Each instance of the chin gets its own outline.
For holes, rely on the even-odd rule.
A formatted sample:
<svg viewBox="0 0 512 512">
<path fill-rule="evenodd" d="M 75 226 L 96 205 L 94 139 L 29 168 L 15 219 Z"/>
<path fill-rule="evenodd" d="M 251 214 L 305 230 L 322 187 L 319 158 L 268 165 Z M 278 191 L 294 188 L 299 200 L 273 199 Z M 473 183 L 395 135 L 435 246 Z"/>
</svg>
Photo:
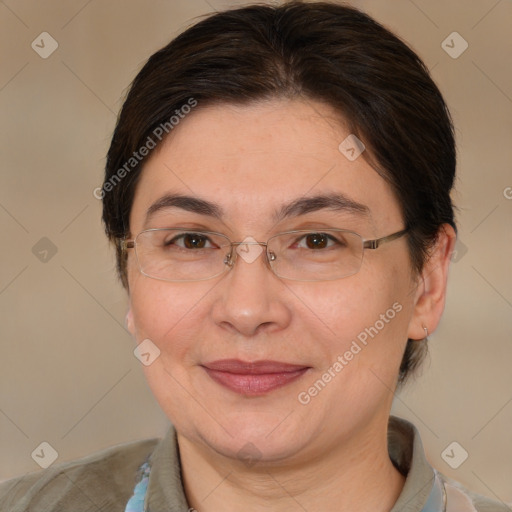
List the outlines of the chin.
<svg viewBox="0 0 512 512">
<path fill-rule="evenodd" d="M 238 459 L 249 465 L 265 462 L 271 463 L 292 458 L 308 446 L 315 437 L 312 432 L 308 432 L 307 427 L 300 419 L 298 415 L 293 413 L 287 418 L 288 412 L 281 414 L 273 412 L 264 413 L 260 412 L 250 412 L 246 411 L 233 412 L 224 416 L 225 420 L 219 425 L 210 418 L 204 422 L 197 423 L 186 430 L 193 435 L 191 439 L 185 432 L 184 435 L 194 443 L 198 441 L 220 454 L 232 459 Z M 283 407 L 282 412 L 287 410 Z"/>
</svg>

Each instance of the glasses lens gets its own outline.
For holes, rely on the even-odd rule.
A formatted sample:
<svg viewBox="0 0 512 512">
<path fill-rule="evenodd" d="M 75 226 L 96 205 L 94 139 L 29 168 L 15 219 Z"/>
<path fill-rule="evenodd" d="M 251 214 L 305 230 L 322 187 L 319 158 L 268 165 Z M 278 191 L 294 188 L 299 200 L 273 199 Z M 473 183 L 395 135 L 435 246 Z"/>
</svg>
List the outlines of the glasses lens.
<svg viewBox="0 0 512 512">
<path fill-rule="evenodd" d="M 168 281 L 195 281 L 207 279 L 217 276 L 228 268 L 225 263 L 226 257 L 231 253 L 231 246 L 228 238 L 218 233 L 177 229 L 155 229 L 141 232 L 136 238 L 136 253 L 139 266 L 142 273 L 150 277 Z"/>
<path fill-rule="evenodd" d="M 353 232 L 341 230 L 325 230 L 319 231 L 299 230 L 280 234 L 271 238 L 268 243 L 269 260 L 275 273 L 280 277 L 293 280 L 309 281 L 333 280 L 352 275 L 358 272 L 361 266 L 363 254 L 363 241 L 361 236 Z"/>
</svg>

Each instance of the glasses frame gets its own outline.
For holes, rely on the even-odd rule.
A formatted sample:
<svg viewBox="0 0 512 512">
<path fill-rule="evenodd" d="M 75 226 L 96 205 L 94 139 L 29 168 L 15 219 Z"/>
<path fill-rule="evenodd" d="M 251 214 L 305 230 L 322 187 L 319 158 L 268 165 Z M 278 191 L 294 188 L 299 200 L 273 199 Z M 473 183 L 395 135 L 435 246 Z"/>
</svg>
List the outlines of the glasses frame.
<svg viewBox="0 0 512 512">
<path fill-rule="evenodd" d="M 138 233 L 134 238 L 128 239 L 120 239 L 120 246 L 123 253 L 129 249 L 135 249 L 137 263 L 140 273 L 152 279 L 168 282 L 197 282 L 212 279 L 221 275 L 234 267 L 237 257 L 237 252 L 233 250 L 234 247 L 242 245 L 259 245 L 265 247 L 266 261 L 268 267 L 273 274 L 282 279 L 304 282 L 314 282 L 331 281 L 345 278 L 357 274 L 362 266 L 356 272 L 338 278 L 330 279 L 322 279 L 306 280 L 289 278 L 283 277 L 276 273 L 271 263 L 275 258 L 275 254 L 269 254 L 268 249 L 268 245 L 271 240 L 276 237 L 287 234 L 304 233 L 316 233 L 315 229 L 293 230 L 278 233 L 272 236 L 265 242 L 252 241 L 246 242 L 232 242 L 227 235 L 218 232 L 199 230 L 178 227 L 176 228 L 153 228 L 144 230 Z M 218 235 L 225 238 L 229 242 L 230 250 L 224 260 L 225 268 L 220 272 L 210 277 L 199 279 L 181 280 L 177 280 L 155 277 L 144 272 L 140 263 L 136 249 L 136 241 L 138 236 L 143 233 L 157 231 L 184 231 L 193 233 Z M 359 234 L 351 230 L 335 228 L 327 228 L 323 231 L 334 231 L 344 233 L 350 233 L 358 236 L 362 240 L 363 246 L 363 252 L 361 258 L 361 265 L 364 258 L 364 250 L 367 249 L 373 250 L 377 249 L 384 243 L 393 241 L 403 236 L 409 232 L 409 227 L 385 236 L 374 239 L 365 239 Z M 323 233 L 322 228 L 318 228 L 318 233 Z"/>
</svg>

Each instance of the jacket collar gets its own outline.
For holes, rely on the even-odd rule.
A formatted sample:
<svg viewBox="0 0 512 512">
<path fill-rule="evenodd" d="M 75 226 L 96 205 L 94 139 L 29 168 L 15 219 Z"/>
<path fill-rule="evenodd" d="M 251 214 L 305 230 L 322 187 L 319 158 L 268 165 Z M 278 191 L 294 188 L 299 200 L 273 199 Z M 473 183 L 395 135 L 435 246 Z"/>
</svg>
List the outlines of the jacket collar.
<svg viewBox="0 0 512 512">
<path fill-rule="evenodd" d="M 389 421 L 388 434 L 388 449 L 392 460 L 395 466 L 406 478 L 405 484 L 397 501 L 390 512 L 422 512 L 434 490 L 435 472 L 426 459 L 419 433 L 414 425 L 405 420 L 392 416 Z M 179 451 L 175 429 L 171 426 L 166 435 L 157 446 L 151 457 L 151 469 L 145 503 L 145 511 L 150 512 L 184 512 L 190 509 L 186 499 L 181 476 Z"/>
</svg>

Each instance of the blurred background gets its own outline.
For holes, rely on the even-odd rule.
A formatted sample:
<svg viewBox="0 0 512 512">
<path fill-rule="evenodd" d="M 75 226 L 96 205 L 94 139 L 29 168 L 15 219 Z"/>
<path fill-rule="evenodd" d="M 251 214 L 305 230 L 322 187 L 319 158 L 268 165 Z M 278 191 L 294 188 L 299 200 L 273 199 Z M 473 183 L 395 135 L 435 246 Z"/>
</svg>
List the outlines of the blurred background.
<svg viewBox="0 0 512 512">
<path fill-rule="evenodd" d="M 0 383 L 0 481 L 40 469 L 36 454 L 43 449 L 60 463 L 118 443 L 163 435 L 169 424 L 146 385 L 139 361 L 133 356 L 134 343 L 124 326 L 127 299 L 114 274 L 114 259 L 100 224 L 101 204 L 92 192 L 101 185 L 106 151 L 126 89 L 147 58 L 203 14 L 251 2 L 212 0 L 5 0 L 0 2 L 0 169 L 0 315 L 1 334 Z M 401 37 L 422 57 L 447 100 L 456 125 L 459 155 L 458 178 L 454 199 L 458 209 L 459 239 L 451 270 L 447 304 L 442 324 L 430 337 L 430 357 L 421 376 L 396 396 L 393 413 L 411 420 L 420 430 L 429 460 L 440 471 L 476 491 L 501 501 L 512 502 L 512 43 L 512 2 L 506 0 L 356 0 L 347 3 L 363 9 Z"/>
</svg>

